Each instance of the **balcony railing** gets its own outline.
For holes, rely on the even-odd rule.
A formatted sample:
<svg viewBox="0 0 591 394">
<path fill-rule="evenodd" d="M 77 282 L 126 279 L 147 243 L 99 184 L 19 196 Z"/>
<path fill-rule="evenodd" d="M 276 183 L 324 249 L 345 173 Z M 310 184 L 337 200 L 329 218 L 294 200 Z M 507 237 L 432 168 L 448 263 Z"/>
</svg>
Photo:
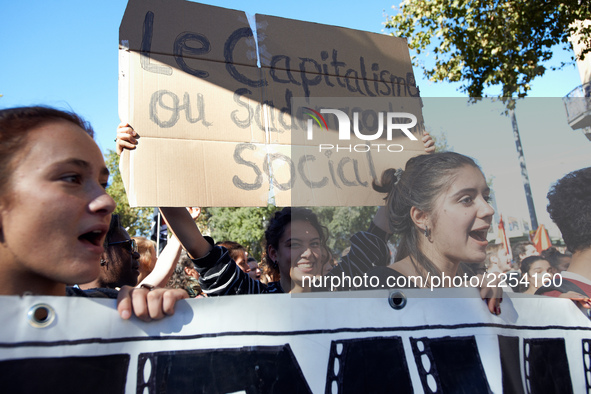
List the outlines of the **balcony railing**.
<svg viewBox="0 0 591 394">
<path fill-rule="evenodd" d="M 574 89 L 563 98 L 567 114 L 568 124 L 574 129 L 579 129 L 589 127 L 591 127 L 591 82 L 588 82 Z"/>
</svg>

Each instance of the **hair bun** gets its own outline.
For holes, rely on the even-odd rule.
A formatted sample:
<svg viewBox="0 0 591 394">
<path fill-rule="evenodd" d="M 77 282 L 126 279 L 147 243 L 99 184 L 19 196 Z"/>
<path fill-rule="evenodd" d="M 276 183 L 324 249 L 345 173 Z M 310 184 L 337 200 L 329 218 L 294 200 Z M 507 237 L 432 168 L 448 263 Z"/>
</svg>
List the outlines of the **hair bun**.
<svg viewBox="0 0 591 394">
<path fill-rule="evenodd" d="M 397 169 L 391 168 L 385 170 L 382 174 L 381 179 L 379 185 L 375 180 L 372 182 L 372 186 L 375 191 L 382 193 L 389 193 L 396 185 L 400 179 L 404 171 L 401 168 Z"/>
</svg>

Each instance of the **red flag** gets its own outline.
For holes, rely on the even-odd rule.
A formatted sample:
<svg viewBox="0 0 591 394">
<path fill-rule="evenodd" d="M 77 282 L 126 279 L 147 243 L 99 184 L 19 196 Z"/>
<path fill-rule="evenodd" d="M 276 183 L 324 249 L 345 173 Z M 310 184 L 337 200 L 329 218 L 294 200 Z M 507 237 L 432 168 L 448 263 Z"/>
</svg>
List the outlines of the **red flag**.
<svg viewBox="0 0 591 394">
<path fill-rule="evenodd" d="M 533 240 L 533 242 L 538 252 L 540 253 L 544 250 L 551 248 L 552 244 L 547 231 L 542 223 L 538 228 L 535 233 Z"/>
<path fill-rule="evenodd" d="M 502 214 L 501 213 L 500 221 L 498 227 L 498 238 L 500 239 L 504 249 L 508 256 L 512 258 L 512 255 L 510 243 L 509 239 L 506 234 L 504 223 L 502 218 Z"/>
</svg>

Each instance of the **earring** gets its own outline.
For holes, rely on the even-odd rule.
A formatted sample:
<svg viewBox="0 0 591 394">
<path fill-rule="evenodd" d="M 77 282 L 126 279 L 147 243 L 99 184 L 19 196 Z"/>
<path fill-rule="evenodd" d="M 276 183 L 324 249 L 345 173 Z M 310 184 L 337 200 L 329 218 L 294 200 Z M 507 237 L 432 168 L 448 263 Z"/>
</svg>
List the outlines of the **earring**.
<svg viewBox="0 0 591 394">
<path fill-rule="evenodd" d="M 428 227 L 429 226 L 425 226 L 424 233 L 425 237 L 430 241 L 431 241 L 430 235 L 431 237 L 431 232 Z"/>
<path fill-rule="evenodd" d="M 273 268 L 277 269 L 278 267 L 278 260 L 274 260 L 276 261 L 273 261 Z"/>
<path fill-rule="evenodd" d="M 103 259 L 102 258 L 100 264 L 101 266 L 105 266 L 107 265 L 107 261 Z"/>
</svg>

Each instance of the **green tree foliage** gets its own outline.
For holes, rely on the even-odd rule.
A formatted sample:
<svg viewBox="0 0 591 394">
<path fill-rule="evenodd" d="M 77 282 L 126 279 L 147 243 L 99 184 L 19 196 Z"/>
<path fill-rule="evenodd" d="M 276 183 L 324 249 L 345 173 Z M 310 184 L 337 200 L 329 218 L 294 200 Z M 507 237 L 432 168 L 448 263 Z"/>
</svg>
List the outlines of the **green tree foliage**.
<svg viewBox="0 0 591 394">
<path fill-rule="evenodd" d="M 454 151 L 454 147 L 449 145 L 447 137 L 447 133 L 444 131 L 439 131 L 438 133 L 430 132 L 430 134 L 434 142 L 435 146 L 435 152 Z"/>
<path fill-rule="evenodd" d="M 318 215 L 321 224 L 327 227 L 329 234 L 328 245 L 332 252 L 340 255 L 344 249 L 350 246 L 350 237 L 357 232 L 367 230 L 377 210 L 377 207 L 315 207 L 311 209 Z"/>
<path fill-rule="evenodd" d="M 232 240 L 245 246 L 250 254 L 260 261 L 262 254 L 264 242 L 264 232 L 270 219 L 279 208 L 270 205 L 263 208 L 250 208 L 246 207 L 236 208 L 207 208 L 203 210 L 200 219 L 206 222 L 207 229 L 215 241 Z M 367 230 L 376 211 L 377 207 L 315 207 L 311 208 L 318 216 L 320 221 L 329 231 L 328 245 L 334 253 L 340 253 L 349 246 L 349 239 L 355 232 Z M 201 230 L 205 233 L 205 228 L 200 225 Z"/>
<path fill-rule="evenodd" d="M 117 202 L 117 207 L 114 213 L 120 215 L 121 223 L 127 230 L 131 236 L 148 236 L 151 228 L 152 220 L 153 208 L 130 208 L 119 169 L 119 157 L 114 151 L 109 150 L 106 156 L 106 165 L 110 172 L 109 185 L 106 192 Z"/>
<path fill-rule="evenodd" d="M 525 97 L 530 89 L 530 84 L 533 79 L 544 74 L 557 44 L 570 49 L 569 39 L 572 33 L 580 33 L 580 42 L 586 49 L 581 52 L 581 58 L 591 50 L 591 24 L 577 24 L 573 22 L 591 19 L 591 2 L 576 0 L 561 1 L 555 0 L 404 0 L 398 8 L 399 12 L 387 20 L 386 27 L 393 30 L 392 35 L 408 38 L 409 47 L 420 54 L 424 51 L 434 54 L 434 62 L 426 63 L 413 58 L 415 65 L 422 67 L 426 76 L 433 81 L 463 82 L 460 89 L 471 97 L 485 97 L 485 89 L 500 85 L 501 92 L 492 96 L 507 97 Z"/>
<path fill-rule="evenodd" d="M 252 255 L 259 261 L 261 260 L 264 237 L 264 232 L 269 219 L 276 210 L 275 206 L 269 205 L 268 207 L 260 208 L 243 207 L 233 208 L 207 208 L 203 210 L 201 215 L 207 223 L 210 234 L 216 242 L 221 241 L 229 240 L 237 242 L 246 247 L 248 252 Z"/>
</svg>

